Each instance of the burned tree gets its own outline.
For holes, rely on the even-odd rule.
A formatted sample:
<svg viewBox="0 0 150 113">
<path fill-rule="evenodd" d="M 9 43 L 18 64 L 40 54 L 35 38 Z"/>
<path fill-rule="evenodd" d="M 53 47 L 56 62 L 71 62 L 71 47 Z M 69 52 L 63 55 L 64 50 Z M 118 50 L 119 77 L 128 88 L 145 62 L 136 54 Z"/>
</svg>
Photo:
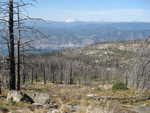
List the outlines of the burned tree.
<svg viewBox="0 0 150 113">
<path fill-rule="evenodd" d="M 22 55 L 22 49 L 26 48 L 31 42 L 31 40 L 26 41 L 22 41 L 23 36 L 21 35 L 21 31 L 25 31 L 31 29 L 33 30 L 33 28 L 29 27 L 29 28 L 26 26 L 22 26 L 23 21 L 31 19 L 31 18 L 27 16 L 23 17 L 19 16 L 23 13 L 22 12 L 20 9 L 20 8 L 25 6 L 27 5 L 31 5 L 30 3 L 26 3 L 22 0 L 15 0 L 17 1 L 11 0 L 7 0 L 9 1 L 3 1 L 5 2 L 0 1 L 1 4 L 0 5 L 2 4 L 2 9 L 3 11 L 0 10 L 2 12 L 0 15 L 2 15 L 2 18 L 1 16 L 0 20 L 4 25 L 2 26 L 8 29 L 3 29 L 3 34 L 7 34 L 2 38 L 5 39 L 8 49 L 8 55 L 9 75 L 10 73 L 9 80 L 9 89 L 12 90 L 20 90 L 21 80 L 21 67 L 22 63 L 21 59 Z M 15 49 L 16 50 L 17 48 L 17 53 L 16 53 Z M 37 32 L 37 31 L 38 30 L 34 31 Z M 18 54 L 17 55 L 17 56 L 14 55 Z M 16 74 L 17 71 L 17 76 Z M 8 12 L 7 10 L 8 8 Z"/>
<path fill-rule="evenodd" d="M 14 2 L 13 0 L 9 0 L 9 23 L 8 21 L 9 25 L 9 33 L 10 47 L 10 59 L 9 57 L 10 65 L 10 90 L 16 90 L 16 78 L 15 69 L 16 71 L 15 66 L 15 51 L 14 36 L 14 4 L 13 6 Z"/>
</svg>

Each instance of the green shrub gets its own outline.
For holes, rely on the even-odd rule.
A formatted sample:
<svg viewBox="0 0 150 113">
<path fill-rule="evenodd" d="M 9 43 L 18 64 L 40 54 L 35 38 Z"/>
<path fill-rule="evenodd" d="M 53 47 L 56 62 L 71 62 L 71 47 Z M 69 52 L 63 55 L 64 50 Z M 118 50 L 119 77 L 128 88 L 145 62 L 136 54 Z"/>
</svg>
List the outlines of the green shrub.
<svg viewBox="0 0 150 113">
<path fill-rule="evenodd" d="M 117 82 L 113 84 L 112 89 L 113 90 L 127 90 L 128 89 L 126 85 L 124 83 L 120 82 Z"/>
<path fill-rule="evenodd" d="M 98 91 L 102 91 L 102 89 L 101 88 L 97 88 L 94 90 Z"/>
<path fill-rule="evenodd" d="M 10 105 L 15 105 L 17 103 L 11 99 L 8 101 Z"/>
</svg>

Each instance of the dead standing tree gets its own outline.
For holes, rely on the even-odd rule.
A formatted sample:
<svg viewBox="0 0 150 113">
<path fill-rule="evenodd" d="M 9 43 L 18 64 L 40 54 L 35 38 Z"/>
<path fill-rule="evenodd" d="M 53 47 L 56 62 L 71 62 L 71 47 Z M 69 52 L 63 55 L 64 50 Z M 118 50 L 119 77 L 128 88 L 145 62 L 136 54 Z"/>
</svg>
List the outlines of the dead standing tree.
<svg viewBox="0 0 150 113">
<path fill-rule="evenodd" d="M 2 13 L 3 17 L 1 20 L 4 24 L 4 21 L 6 26 L 8 25 L 8 37 L 9 37 L 8 39 L 6 35 L 5 40 L 8 42 L 6 42 L 8 46 L 9 62 L 10 77 L 9 78 L 9 89 L 12 90 L 16 90 L 16 70 L 15 59 L 15 25 L 14 25 L 16 21 L 15 22 L 15 18 L 14 18 L 16 13 L 15 11 L 14 0 L 8 0 L 8 2 L 0 2 L 4 4 L 5 4 L 5 8 L 9 10 L 7 11 L 8 10 L 4 10 L 4 12 L 2 10 L 3 14 Z M 17 13 L 18 15 L 18 25 L 20 25 L 19 22 L 19 12 Z M 21 6 L 18 6 L 18 10 L 19 8 Z M 19 30 L 19 34 L 20 36 L 20 32 Z M 21 89 L 19 88 L 17 88 L 17 89 Z M 8 15 L 8 20 L 7 18 Z M 4 9 L 4 7 L 2 8 Z M 19 83 L 18 81 L 17 83 Z"/>
<path fill-rule="evenodd" d="M 7 1 L 1 2 L 0 0 L 0 2 L 2 6 L 0 11 L 2 16 L 0 19 L 1 22 L 5 24 L 5 25 L 8 29 L 5 30 L 5 33 L 8 34 L 9 39 L 8 37 L 7 39 L 7 35 L 5 36 L 4 37 L 5 40 L 8 48 L 9 60 L 9 68 L 10 72 L 9 89 L 12 90 L 20 90 L 20 67 L 21 61 L 20 50 L 23 45 L 23 47 L 27 44 L 32 41 L 29 41 L 21 43 L 21 31 L 27 29 L 27 28 L 28 27 L 22 27 L 21 24 L 22 21 L 27 20 L 30 18 L 27 16 L 24 18 L 20 18 L 20 7 L 23 7 L 27 5 L 32 5 L 28 3 L 26 3 L 22 0 L 16 0 L 14 3 L 14 0 L 9 0 L 6 2 Z M 15 50 L 15 45 L 17 45 L 17 55 L 18 53 L 17 62 L 17 78 L 16 75 L 16 71 Z M 15 37 L 18 37 L 17 43 L 14 42 L 16 42 L 16 38 Z M 31 29 L 31 27 L 28 28 L 28 29 L 32 30 Z M 16 32 L 16 31 L 18 31 L 18 35 Z M 15 35 L 17 34 L 17 36 Z M 17 83 L 17 85 L 15 84 Z M 4 29 L 3 30 L 4 32 Z M 17 79 L 17 82 L 16 81 Z"/>
<path fill-rule="evenodd" d="M 10 59 L 9 57 L 10 65 L 10 90 L 16 90 L 16 78 L 15 69 L 16 71 L 15 66 L 15 51 L 14 36 L 14 4 L 13 6 L 14 2 L 13 0 L 9 0 L 9 22 L 8 20 L 9 28 L 9 33 L 10 47 Z"/>
<path fill-rule="evenodd" d="M 20 23 L 20 14 L 19 16 L 20 8 L 18 4 L 17 9 L 17 13 L 18 27 L 18 35 L 17 48 L 17 55 L 18 55 L 17 59 L 18 63 L 17 64 L 17 90 L 20 90 L 20 44 L 21 36 Z"/>
</svg>

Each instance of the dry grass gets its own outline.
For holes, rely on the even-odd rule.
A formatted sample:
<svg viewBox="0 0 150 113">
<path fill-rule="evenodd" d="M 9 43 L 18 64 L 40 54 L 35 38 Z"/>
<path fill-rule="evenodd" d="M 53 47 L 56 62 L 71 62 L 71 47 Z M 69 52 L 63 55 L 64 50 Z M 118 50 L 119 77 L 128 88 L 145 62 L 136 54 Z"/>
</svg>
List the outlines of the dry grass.
<svg viewBox="0 0 150 113">
<path fill-rule="evenodd" d="M 9 110 L 12 111 L 16 111 L 18 109 L 23 108 L 27 108 L 31 106 L 32 105 L 21 102 L 17 103 L 13 103 L 9 101 L 7 101 L 1 100 L 0 103 L 0 108 L 4 108 Z"/>
<path fill-rule="evenodd" d="M 75 85 L 61 85 L 49 83 L 45 85 L 42 84 L 44 83 L 39 83 L 37 84 L 31 85 L 30 87 L 26 87 L 25 91 L 28 92 L 34 92 L 36 91 L 41 92 L 45 92 L 50 94 L 53 100 L 53 103 L 55 103 L 59 105 L 66 104 L 76 104 L 89 106 L 90 104 L 91 106 L 100 105 L 100 107 L 102 103 L 101 102 L 93 101 L 93 100 L 88 98 L 87 96 L 88 94 L 98 96 L 107 96 L 124 97 L 128 97 L 137 96 L 136 91 L 134 89 L 130 89 L 123 91 L 112 91 L 111 88 L 112 85 L 109 84 L 108 86 L 106 85 L 105 84 L 103 88 L 102 85 L 89 86 Z M 147 94 L 149 94 L 148 92 Z"/>
<path fill-rule="evenodd" d="M 65 105 L 71 104 L 81 106 L 75 113 L 113 113 L 113 111 L 115 111 L 119 104 L 119 101 L 115 100 L 116 101 L 100 101 L 94 100 L 88 97 L 87 95 L 89 94 L 96 96 L 112 96 L 121 97 L 119 96 L 125 97 L 136 96 L 135 90 L 131 89 L 123 91 L 115 91 L 115 92 L 110 89 L 111 85 L 109 85 L 109 89 L 105 84 L 105 88 L 98 86 L 100 85 L 90 86 L 72 85 L 61 85 L 49 83 L 45 85 L 42 84 L 44 83 L 37 83 L 39 84 L 34 84 L 29 86 L 25 86 L 25 88 L 21 91 L 28 92 L 44 92 L 49 93 L 52 98 L 52 103 L 55 104 L 59 105 L 59 110 L 63 112 L 70 112 L 70 108 L 67 106 Z M 45 113 L 48 111 L 45 109 L 36 109 L 32 107 L 32 105 L 24 103 L 15 103 L 13 104 L 9 102 L 4 101 L 0 101 L 0 107 L 3 107 L 13 111 L 16 111 L 21 108 L 22 109 L 25 109 L 34 113 Z M 134 103 L 137 104 L 143 104 L 150 105 L 150 101 L 142 101 L 144 102 Z M 6 91 L 2 94 L 5 95 L 7 94 L 7 91 Z M 24 110 L 21 112 L 23 113 Z M 101 108 L 101 112 L 100 110 Z"/>
</svg>

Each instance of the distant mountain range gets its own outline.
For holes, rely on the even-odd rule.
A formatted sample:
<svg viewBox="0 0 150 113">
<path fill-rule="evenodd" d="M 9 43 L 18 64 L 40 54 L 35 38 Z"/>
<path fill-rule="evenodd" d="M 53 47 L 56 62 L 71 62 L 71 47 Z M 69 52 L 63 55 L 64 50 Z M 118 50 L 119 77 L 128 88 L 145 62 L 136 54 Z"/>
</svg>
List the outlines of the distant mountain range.
<svg viewBox="0 0 150 113">
<path fill-rule="evenodd" d="M 65 48 L 83 47 L 87 45 L 96 43 L 101 42 L 111 41 L 130 40 L 147 38 L 150 34 L 150 23 L 142 22 L 114 22 L 116 23 L 110 22 L 62 22 L 46 21 L 42 21 L 39 20 L 30 22 L 26 23 L 30 26 L 33 26 L 41 32 L 48 36 L 48 38 L 44 38 L 40 39 L 35 36 L 31 38 L 33 38 L 35 40 L 32 45 L 36 47 L 38 49 L 46 50 L 60 49 Z M 26 36 L 26 39 L 28 39 L 28 36 Z"/>
<path fill-rule="evenodd" d="M 79 47 L 83 47 L 86 45 L 93 44 L 98 42 L 113 41 L 127 40 L 140 39 L 147 38 L 150 34 L 150 23 L 138 22 L 115 23 L 103 22 L 55 22 L 49 21 L 45 22 L 39 21 L 37 21 L 31 24 L 31 25 L 38 29 L 42 32 L 49 36 L 49 38 L 47 39 L 42 39 L 40 42 L 41 44 L 44 43 L 44 45 L 41 45 L 41 48 L 54 48 Z"/>
</svg>

